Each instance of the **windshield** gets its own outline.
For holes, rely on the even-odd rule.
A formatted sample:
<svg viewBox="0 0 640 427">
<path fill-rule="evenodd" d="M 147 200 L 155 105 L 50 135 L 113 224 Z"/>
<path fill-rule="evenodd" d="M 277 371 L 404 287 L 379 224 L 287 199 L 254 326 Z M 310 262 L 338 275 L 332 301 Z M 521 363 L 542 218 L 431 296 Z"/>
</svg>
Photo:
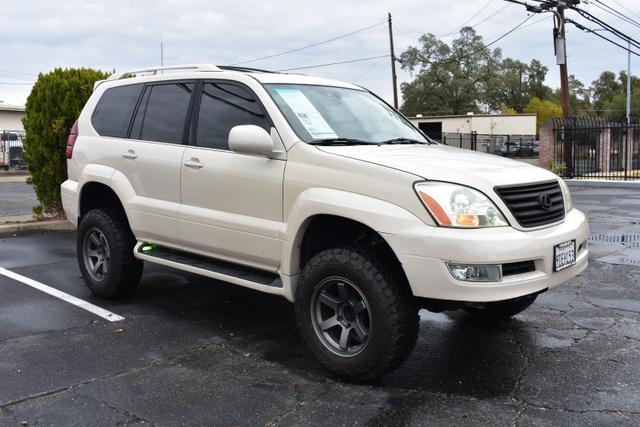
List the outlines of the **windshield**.
<svg viewBox="0 0 640 427">
<path fill-rule="evenodd" d="M 280 109 L 300 139 L 307 143 L 330 142 L 349 142 L 359 144 L 403 143 L 425 143 L 429 142 L 409 121 L 379 99 L 367 91 L 336 87 L 293 84 L 265 84 L 266 89 Z"/>
</svg>

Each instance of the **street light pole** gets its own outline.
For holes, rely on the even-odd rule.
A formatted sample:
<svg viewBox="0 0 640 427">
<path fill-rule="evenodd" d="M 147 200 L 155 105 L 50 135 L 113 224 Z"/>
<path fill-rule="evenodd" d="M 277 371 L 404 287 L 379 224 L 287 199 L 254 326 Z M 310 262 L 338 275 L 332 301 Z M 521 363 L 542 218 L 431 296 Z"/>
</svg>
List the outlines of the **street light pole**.
<svg viewBox="0 0 640 427">
<path fill-rule="evenodd" d="M 627 80 L 627 89 L 626 108 L 627 124 L 631 126 L 631 44 L 632 43 L 628 42 L 628 57 Z"/>
</svg>

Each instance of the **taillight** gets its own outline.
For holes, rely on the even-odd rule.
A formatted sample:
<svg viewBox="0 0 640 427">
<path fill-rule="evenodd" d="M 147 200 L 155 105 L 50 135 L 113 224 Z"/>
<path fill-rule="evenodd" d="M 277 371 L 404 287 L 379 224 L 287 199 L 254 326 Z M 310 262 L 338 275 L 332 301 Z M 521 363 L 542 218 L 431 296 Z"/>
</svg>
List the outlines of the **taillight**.
<svg viewBox="0 0 640 427">
<path fill-rule="evenodd" d="M 67 159 L 71 159 L 72 158 L 73 150 L 74 145 L 78 136 L 78 121 L 76 120 L 72 127 L 67 141 L 65 153 Z"/>
</svg>

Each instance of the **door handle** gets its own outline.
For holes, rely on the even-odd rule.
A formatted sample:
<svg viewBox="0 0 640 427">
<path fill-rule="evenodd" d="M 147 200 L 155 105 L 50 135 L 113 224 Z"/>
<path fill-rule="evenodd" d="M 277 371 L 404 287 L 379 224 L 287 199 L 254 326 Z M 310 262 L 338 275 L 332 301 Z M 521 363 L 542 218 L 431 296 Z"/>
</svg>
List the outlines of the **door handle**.
<svg viewBox="0 0 640 427">
<path fill-rule="evenodd" d="M 201 164 L 197 158 L 191 158 L 190 160 L 186 161 L 183 163 L 186 167 L 198 169 L 203 167 L 204 166 L 202 163 Z"/>
<path fill-rule="evenodd" d="M 138 158 L 138 156 L 135 152 L 134 150 L 130 149 L 127 152 L 123 153 L 122 152 L 122 157 L 126 158 L 127 159 L 133 159 L 131 160 Z"/>
</svg>

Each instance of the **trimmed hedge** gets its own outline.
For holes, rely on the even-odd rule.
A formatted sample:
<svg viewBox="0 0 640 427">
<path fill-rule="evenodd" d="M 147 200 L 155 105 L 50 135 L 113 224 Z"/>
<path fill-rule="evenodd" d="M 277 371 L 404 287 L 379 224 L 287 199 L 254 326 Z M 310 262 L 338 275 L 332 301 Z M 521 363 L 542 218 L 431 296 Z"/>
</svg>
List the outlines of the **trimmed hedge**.
<svg viewBox="0 0 640 427">
<path fill-rule="evenodd" d="M 65 150 L 67 139 L 71 128 L 93 90 L 94 81 L 105 79 L 109 74 L 99 71 L 85 68 L 75 69 L 64 69 L 58 68 L 46 74 L 40 74 L 27 100 L 25 117 L 23 123 L 26 132 L 24 144 L 24 158 L 31 174 L 30 184 L 34 186 L 40 205 L 33 209 L 36 214 L 56 215 L 61 213 L 60 185 L 67 177 Z"/>
</svg>

